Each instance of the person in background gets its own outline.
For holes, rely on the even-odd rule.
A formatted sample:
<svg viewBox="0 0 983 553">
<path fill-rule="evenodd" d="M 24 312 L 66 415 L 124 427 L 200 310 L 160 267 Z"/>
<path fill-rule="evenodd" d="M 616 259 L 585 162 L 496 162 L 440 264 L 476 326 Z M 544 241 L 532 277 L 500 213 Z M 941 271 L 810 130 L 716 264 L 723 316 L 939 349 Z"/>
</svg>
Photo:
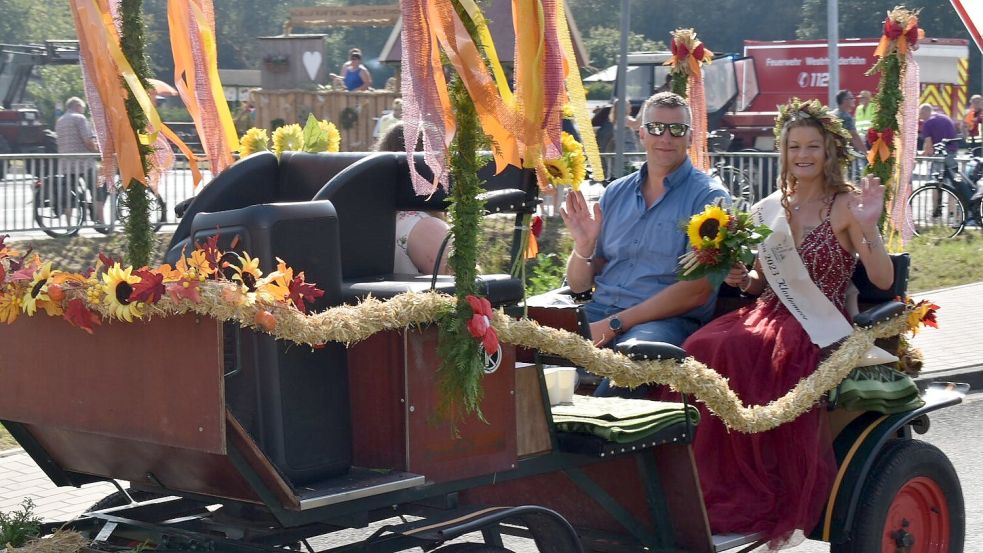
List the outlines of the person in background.
<svg viewBox="0 0 983 553">
<path fill-rule="evenodd" d="M 970 101 L 970 105 L 964 118 L 964 122 L 966 129 L 965 139 L 968 147 L 973 147 L 981 145 L 980 127 L 983 120 L 983 96 L 976 94 L 971 97 Z"/>
<path fill-rule="evenodd" d="M 861 155 L 861 160 L 865 158 L 867 150 L 865 139 L 860 137 L 854 118 L 852 114 L 856 105 L 856 99 L 851 91 L 845 89 L 839 91 L 836 96 L 837 107 L 832 113 L 841 119 L 843 123 L 843 127 L 850 133 L 853 148 Z"/>
<path fill-rule="evenodd" d="M 692 165 L 689 157 L 691 114 L 686 100 L 670 91 L 652 95 L 642 106 L 639 136 L 646 156 L 641 169 L 612 183 L 604 190 L 599 203 L 590 208 L 580 191 L 569 192 L 560 213 L 574 243 L 566 274 L 570 288 L 577 293 L 594 289 L 593 299 L 583 307 L 589 322 L 592 339 L 599 346 L 616 344 L 634 338 L 678 345 L 712 315 L 717 292 L 707 279 L 680 281 L 677 276 L 678 258 L 688 250 L 688 239 L 678 225 L 714 202 L 730 200 L 727 190 Z M 644 398 L 648 391 L 643 386 L 634 390 L 612 389 L 606 379 L 597 389 L 596 395 L 625 395 Z"/>
<path fill-rule="evenodd" d="M 255 107 L 251 99 L 245 99 L 242 103 L 234 119 L 234 124 L 237 132 L 240 136 L 246 133 L 249 129 L 255 125 Z"/>
<path fill-rule="evenodd" d="M 55 128 L 58 153 L 93 153 L 100 152 L 93 127 L 85 115 L 86 107 L 85 101 L 77 97 L 71 97 L 65 101 L 65 113 L 56 121 Z M 97 186 L 96 163 L 95 159 L 59 159 L 59 173 L 65 176 L 68 182 L 73 184 L 80 178 L 84 179 L 93 199 L 93 219 L 98 224 L 105 224 L 103 210 L 108 194 L 106 186 Z"/>
<path fill-rule="evenodd" d="M 351 48 L 349 56 L 349 61 L 344 63 L 339 74 L 331 74 L 330 76 L 341 81 L 347 91 L 364 91 L 369 90 L 372 86 L 372 80 L 371 75 L 367 69 L 362 63 L 362 54 L 359 48 Z"/>
<path fill-rule="evenodd" d="M 866 141 L 866 135 L 869 129 L 872 127 L 874 114 L 876 110 L 876 106 L 872 101 L 872 93 L 868 90 L 862 90 L 859 95 L 855 112 L 855 124 L 856 130 L 859 136 Z"/>
<path fill-rule="evenodd" d="M 387 134 L 392 127 L 401 122 L 402 112 L 402 100 L 398 98 L 393 100 L 391 111 L 382 115 L 379 119 L 377 136 L 381 137 Z"/>
<path fill-rule="evenodd" d="M 919 119 L 921 123 L 921 133 L 923 138 L 922 155 L 928 157 L 934 156 L 934 146 L 946 139 L 953 139 L 958 137 L 955 125 L 951 118 L 935 109 L 933 105 L 924 102 L 919 109 Z M 958 144 L 955 140 L 947 144 L 946 149 L 949 154 L 955 154 L 958 149 Z"/>
<path fill-rule="evenodd" d="M 411 210 L 396 212 L 396 234 L 394 258 L 394 274 L 432 274 L 440 248 L 449 231 L 449 226 L 443 219 L 443 213 Z M 405 152 L 404 126 L 402 122 L 397 122 L 382 135 L 373 149 L 379 151 Z M 448 274 L 447 260 L 451 249 L 449 244 L 442 253 L 437 273 Z M 416 150 L 422 150 L 422 141 L 418 139 Z"/>
</svg>

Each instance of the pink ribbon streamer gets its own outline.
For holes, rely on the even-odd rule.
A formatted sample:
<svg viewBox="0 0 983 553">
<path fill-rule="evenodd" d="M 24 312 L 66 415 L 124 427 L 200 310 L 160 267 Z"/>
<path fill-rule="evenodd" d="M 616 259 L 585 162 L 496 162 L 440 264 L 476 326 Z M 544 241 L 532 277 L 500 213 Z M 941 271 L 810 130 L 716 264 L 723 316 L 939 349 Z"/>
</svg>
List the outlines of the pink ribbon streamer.
<svg viewBox="0 0 983 553">
<path fill-rule="evenodd" d="M 892 227 L 900 233 L 902 244 L 906 244 L 912 237 L 914 230 L 908 212 L 908 199 L 912 190 L 911 180 L 915 164 L 920 80 L 918 65 L 909 49 L 906 55 L 906 61 L 902 81 L 902 103 L 899 114 L 900 118 L 901 141 L 898 155 L 899 171 L 896 189 L 893 196 L 890 214 Z"/>
<path fill-rule="evenodd" d="M 546 159 L 557 158 L 562 155 L 561 132 L 562 107 L 564 102 L 564 85 L 565 77 L 563 73 L 564 54 L 558 38 L 558 16 L 560 11 L 556 0 L 543 0 L 544 20 L 544 59 L 545 63 L 544 74 L 544 131 L 546 147 Z"/>
<path fill-rule="evenodd" d="M 430 195 L 441 185 L 448 190 L 448 169 L 445 152 L 453 135 L 454 121 L 444 121 L 444 110 L 439 97 L 437 87 L 446 85 L 443 73 L 433 71 L 435 60 L 439 60 L 439 54 L 426 16 L 427 0 L 401 0 L 402 19 L 401 46 L 402 91 L 404 134 L 410 176 L 415 192 L 420 195 Z M 434 181 L 429 181 L 419 174 L 412 160 L 418 138 L 422 135 L 424 158 L 434 175 Z"/>
<path fill-rule="evenodd" d="M 699 169 L 706 172 L 710 169 L 710 158 L 707 147 L 707 132 L 708 124 L 704 84 L 701 71 L 697 71 L 688 77 L 689 101 L 692 118 L 692 139 L 691 156 L 693 165 Z"/>
</svg>

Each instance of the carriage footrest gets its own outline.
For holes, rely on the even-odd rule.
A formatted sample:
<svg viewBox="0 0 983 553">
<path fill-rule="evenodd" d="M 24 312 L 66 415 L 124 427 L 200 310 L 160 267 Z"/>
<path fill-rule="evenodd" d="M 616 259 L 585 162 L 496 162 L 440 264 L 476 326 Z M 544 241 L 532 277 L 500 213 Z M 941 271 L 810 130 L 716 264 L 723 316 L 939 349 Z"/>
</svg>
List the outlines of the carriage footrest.
<svg viewBox="0 0 983 553">
<path fill-rule="evenodd" d="M 380 471 L 356 467 L 352 467 L 347 474 L 297 488 L 301 511 L 366 497 L 419 486 L 425 484 L 425 476 L 397 471 Z"/>
</svg>

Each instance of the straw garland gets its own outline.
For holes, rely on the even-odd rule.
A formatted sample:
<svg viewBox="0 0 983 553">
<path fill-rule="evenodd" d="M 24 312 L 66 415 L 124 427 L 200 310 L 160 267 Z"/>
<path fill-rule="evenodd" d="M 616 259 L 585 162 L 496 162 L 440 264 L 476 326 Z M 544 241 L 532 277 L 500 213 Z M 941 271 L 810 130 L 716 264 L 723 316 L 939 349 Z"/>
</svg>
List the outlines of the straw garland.
<svg viewBox="0 0 983 553">
<path fill-rule="evenodd" d="M 767 405 L 746 407 L 729 387 L 727 380 L 711 368 L 689 357 L 681 363 L 671 360 L 634 361 L 612 350 L 596 348 L 591 342 L 572 332 L 542 326 L 530 319 L 512 319 L 499 310 L 493 319 L 493 326 L 503 342 L 561 356 L 597 375 L 609 377 L 622 386 L 634 387 L 649 383 L 667 384 L 677 391 L 694 395 L 733 430 L 748 433 L 762 432 L 791 421 L 812 408 L 824 394 L 842 381 L 877 338 L 897 335 L 905 329 L 905 317 L 898 317 L 867 329 L 857 329 L 808 377 L 802 380 L 784 396 Z M 319 313 L 306 315 L 291 307 L 260 302 L 228 303 L 225 291 L 230 285 L 209 282 L 201 285 L 200 302 L 162 297 L 158 303 L 146 306 L 145 317 L 194 313 L 264 331 L 256 322 L 259 311 L 270 311 L 277 322 L 269 333 L 277 338 L 313 346 L 332 341 L 353 344 L 381 331 L 436 322 L 454 310 L 455 300 L 450 296 L 429 292 L 422 293 L 406 292 L 383 302 L 370 297 L 357 305 L 333 307 Z M 110 319 L 110 310 L 101 303 L 88 306 Z"/>
<path fill-rule="evenodd" d="M 50 536 L 33 540 L 20 547 L 8 547 L 7 553 L 77 553 L 88 547 L 91 541 L 78 532 L 63 530 L 57 530 Z"/>
</svg>

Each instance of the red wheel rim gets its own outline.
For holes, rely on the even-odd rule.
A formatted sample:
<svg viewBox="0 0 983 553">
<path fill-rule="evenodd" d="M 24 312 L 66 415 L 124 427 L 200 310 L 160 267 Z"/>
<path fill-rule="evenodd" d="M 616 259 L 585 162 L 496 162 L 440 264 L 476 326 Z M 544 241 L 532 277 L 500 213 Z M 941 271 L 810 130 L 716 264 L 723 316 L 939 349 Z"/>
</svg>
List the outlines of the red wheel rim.
<svg viewBox="0 0 983 553">
<path fill-rule="evenodd" d="M 949 549 L 950 521 L 950 514 L 944 493 L 936 481 L 926 477 L 915 477 L 904 484 L 897 493 L 889 507 L 882 535 L 882 553 L 896 553 L 900 551 L 915 553 L 947 553 Z M 910 545 L 910 549 L 898 548 L 903 545 Z"/>
</svg>

